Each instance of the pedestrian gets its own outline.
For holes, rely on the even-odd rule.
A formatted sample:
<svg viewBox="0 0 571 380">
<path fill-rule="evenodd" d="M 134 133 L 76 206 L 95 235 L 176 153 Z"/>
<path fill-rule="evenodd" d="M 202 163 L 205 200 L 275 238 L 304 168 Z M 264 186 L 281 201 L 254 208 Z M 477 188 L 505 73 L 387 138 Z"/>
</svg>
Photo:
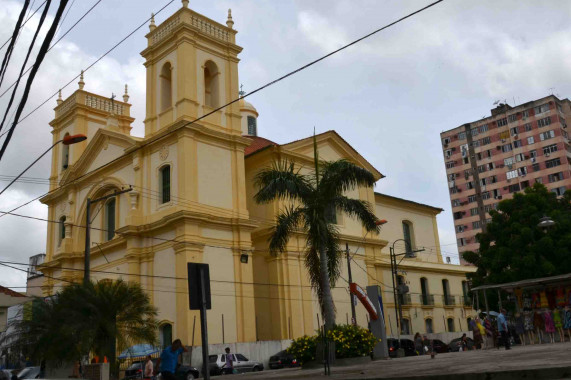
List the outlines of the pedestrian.
<svg viewBox="0 0 571 380">
<path fill-rule="evenodd" d="M 144 379 L 152 379 L 154 372 L 154 366 L 153 364 L 151 355 L 149 355 L 146 357 L 146 361 L 144 364 L 144 376 L 143 374 Z"/>
<path fill-rule="evenodd" d="M 234 354 L 231 354 L 230 348 L 226 346 L 225 351 L 226 352 L 225 359 L 225 363 L 222 369 L 222 374 L 233 374 L 234 372 L 234 368 L 233 363 L 235 360 Z"/>
<path fill-rule="evenodd" d="M 423 355 L 423 341 L 421 335 L 417 332 L 414 337 L 415 350 L 418 356 L 419 355 Z"/>
<path fill-rule="evenodd" d="M 166 347 L 162 352 L 160 357 L 157 362 L 157 367 L 159 370 L 163 380 L 177 380 L 175 374 L 178 362 L 178 356 L 184 352 L 189 352 L 182 344 L 181 339 L 176 339 L 171 346 Z"/>
<path fill-rule="evenodd" d="M 426 335 L 424 335 L 423 338 L 423 346 L 425 354 L 431 353 L 432 351 L 432 344 L 430 340 L 428 339 Z"/>
<path fill-rule="evenodd" d="M 489 317 L 490 316 L 486 316 L 484 320 L 484 327 L 486 332 L 485 337 L 486 341 L 485 342 L 485 347 L 486 349 L 490 349 L 494 347 L 494 333 L 492 324 Z"/>
<path fill-rule="evenodd" d="M 499 315 L 498 316 L 497 320 L 498 326 L 498 330 L 501 337 L 501 339 L 506 350 L 510 349 L 509 335 L 508 331 L 508 327 L 505 315 L 506 314 L 506 310 L 502 308 Z"/>
<path fill-rule="evenodd" d="M 467 351 L 468 349 L 468 342 L 466 333 L 465 332 L 462 336 L 461 341 L 461 350 L 459 351 Z"/>
<path fill-rule="evenodd" d="M 476 349 L 481 349 L 483 341 L 483 339 L 479 328 L 477 324 L 477 319 L 475 320 L 470 321 L 470 327 L 473 333 L 473 335 L 474 345 Z"/>
</svg>

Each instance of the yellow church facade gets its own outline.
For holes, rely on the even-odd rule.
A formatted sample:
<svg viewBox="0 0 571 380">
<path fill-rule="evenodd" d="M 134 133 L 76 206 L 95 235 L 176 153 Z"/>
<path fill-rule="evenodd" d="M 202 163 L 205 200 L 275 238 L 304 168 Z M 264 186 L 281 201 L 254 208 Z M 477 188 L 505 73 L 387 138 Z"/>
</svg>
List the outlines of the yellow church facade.
<svg viewBox="0 0 571 380">
<path fill-rule="evenodd" d="M 253 200 L 255 173 L 276 160 L 287 158 L 304 167 L 311 166 L 312 142 L 309 138 L 282 145 L 257 137 L 257 109 L 243 100 L 221 107 L 239 98 L 238 63 L 240 50 L 230 13 L 225 26 L 194 12 L 185 0 L 182 7 L 158 26 L 152 19 L 143 55 L 146 69 L 146 97 L 145 137 L 132 136 L 129 98 L 127 86 L 121 102 L 88 92 L 82 75 L 78 89 L 66 99 L 59 97 L 51 125 L 54 143 L 68 134 L 85 134 L 88 140 L 68 147 L 59 144 L 53 149 L 49 194 L 42 199 L 53 222 L 48 225 L 43 294 L 52 295 L 68 281 L 79 281 L 83 278 L 87 201 L 122 190 L 131 190 L 91 206 L 91 279 L 122 279 L 139 282 L 158 309 L 163 343 L 176 336 L 188 344 L 200 344 L 198 313 L 188 309 L 187 262 L 209 263 L 213 309 L 208 311 L 209 343 L 224 343 L 290 339 L 314 332 L 320 324 L 320 312 L 303 264 L 304 235 L 294 234 L 286 253 L 277 257 L 269 256 L 267 240 L 280 202 L 258 206 Z M 392 315 L 392 325 L 387 324 L 387 333 L 396 332 L 388 246 L 403 236 L 404 227 L 412 246 L 426 249 L 414 258 L 406 258 L 399 264 L 399 281 L 409 284 L 410 294 L 402 295 L 403 315 L 410 331 L 465 329 L 466 319 L 475 313 L 467 299 L 465 274 L 473 269 L 442 262 L 436 218 L 441 209 L 376 193 L 373 188 L 361 188 L 347 195 L 371 202 L 378 217 L 388 221 L 379 235 L 367 235 L 357 222 L 341 214 L 336 220 L 342 236 L 341 247 L 347 243 L 353 258 L 353 281 L 362 286 L 381 284 L 386 315 Z M 335 132 L 317 135 L 320 157 L 327 160 L 346 158 L 370 170 L 379 180 L 383 176 Z M 338 323 L 345 323 L 350 313 L 346 264 L 333 291 Z M 357 305 L 357 323 L 366 327 L 365 309 Z"/>
</svg>

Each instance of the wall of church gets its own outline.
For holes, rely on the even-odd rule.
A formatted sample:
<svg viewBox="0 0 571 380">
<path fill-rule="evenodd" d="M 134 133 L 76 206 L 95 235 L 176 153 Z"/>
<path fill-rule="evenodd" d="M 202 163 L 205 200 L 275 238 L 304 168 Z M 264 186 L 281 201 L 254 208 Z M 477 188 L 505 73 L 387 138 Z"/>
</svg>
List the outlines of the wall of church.
<svg viewBox="0 0 571 380">
<path fill-rule="evenodd" d="M 201 181 L 198 181 L 198 201 L 203 204 L 230 209 L 232 208 L 232 179 L 231 152 L 225 148 L 208 144 L 200 141 L 197 145 L 198 177 Z"/>
</svg>

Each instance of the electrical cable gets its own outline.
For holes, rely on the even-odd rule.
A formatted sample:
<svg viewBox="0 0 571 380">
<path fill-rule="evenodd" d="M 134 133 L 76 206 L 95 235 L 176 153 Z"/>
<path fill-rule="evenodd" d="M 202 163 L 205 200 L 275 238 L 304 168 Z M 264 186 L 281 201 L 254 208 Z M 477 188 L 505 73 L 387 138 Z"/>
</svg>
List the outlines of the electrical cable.
<svg viewBox="0 0 571 380">
<path fill-rule="evenodd" d="M 20 26 L 20 27 L 18 30 L 19 33 L 20 31 L 25 25 L 46 2 L 48 0 L 44 0 L 34 11 Z M 0 46 L 0 50 L 8 43 L 12 40 L 12 36 L 11 36 Z"/>
<path fill-rule="evenodd" d="M 15 115 L 12 126 L 9 130 L 6 138 L 3 143 L 2 147 L 0 150 L 0 162 L 11 139 L 12 135 L 15 128 L 26 104 L 32 84 L 35 78 L 37 72 L 46 54 L 62 15 L 65 8 L 69 0 L 60 0 L 60 3 L 55 15 L 52 24 L 47 32 L 43 42 L 36 57 L 36 60 L 31 71 Z M 48 4 L 51 2 L 48 0 Z"/>
<path fill-rule="evenodd" d="M 24 4 L 18 18 L 15 28 L 11 37 L 10 42 L 6 51 L 0 67 L 0 87 L 2 83 L 13 51 L 16 41 L 18 35 L 29 4 L 29 0 L 24 0 Z"/>
</svg>

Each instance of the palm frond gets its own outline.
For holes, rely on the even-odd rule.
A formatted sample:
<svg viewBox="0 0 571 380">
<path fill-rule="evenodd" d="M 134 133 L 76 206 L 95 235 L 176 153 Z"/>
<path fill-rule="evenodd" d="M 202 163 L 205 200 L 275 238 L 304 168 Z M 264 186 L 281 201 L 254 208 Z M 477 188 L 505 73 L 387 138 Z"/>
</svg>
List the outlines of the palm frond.
<svg viewBox="0 0 571 380">
<path fill-rule="evenodd" d="M 322 175 L 320 185 L 321 192 L 330 196 L 335 196 L 341 194 L 345 191 L 351 190 L 357 187 L 371 187 L 375 184 L 375 179 L 372 173 L 365 169 L 345 159 L 341 159 L 333 162 L 324 162 L 320 163 L 322 170 Z"/>
<path fill-rule="evenodd" d="M 260 204 L 268 203 L 276 199 L 286 199 L 304 202 L 313 191 L 310 179 L 306 176 L 300 173 L 298 169 L 296 172 L 294 162 L 282 161 L 278 161 L 273 163 L 272 167 L 266 168 L 257 173 L 254 179 L 255 186 L 258 188 L 258 191 L 254 196 L 255 201 Z"/>
<path fill-rule="evenodd" d="M 285 250 L 291 234 L 301 223 L 306 209 L 301 207 L 290 206 L 278 215 L 276 225 L 274 228 L 274 233 L 271 235 L 269 248 L 272 255 L 278 255 L 276 254 Z"/>
<path fill-rule="evenodd" d="M 370 204 L 365 201 L 357 199 L 353 199 L 343 196 L 339 196 L 333 199 L 336 208 L 351 216 L 349 217 L 355 218 L 360 221 L 367 231 L 379 233 L 381 227 L 376 224 L 378 219 L 374 213 Z"/>
</svg>

